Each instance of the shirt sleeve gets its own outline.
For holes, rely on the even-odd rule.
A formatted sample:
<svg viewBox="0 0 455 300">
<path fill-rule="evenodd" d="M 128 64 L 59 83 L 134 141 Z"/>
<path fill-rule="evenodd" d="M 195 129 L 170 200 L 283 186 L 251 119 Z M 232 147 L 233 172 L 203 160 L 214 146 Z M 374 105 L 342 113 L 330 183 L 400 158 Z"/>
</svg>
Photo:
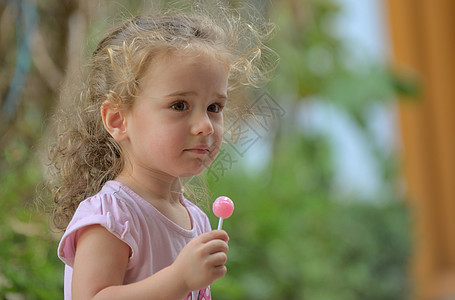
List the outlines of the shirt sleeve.
<svg viewBox="0 0 455 300">
<path fill-rule="evenodd" d="M 81 233 L 87 226 L 94 225 L 100 225 L 104 227 L 115 236 L 127 244 L 131 248 L 130 264 L 134 260 L 135 255 L 138 251 L 138 241 L 140 238 L 137 231 L 134 227 L 134 223 L 131 210 L 126 203 L 119 199 L 115 195 L 107 194 L 98 194 L 81 202 L 66 230 L 59 244 L 58 251 L 59 258 L 67 265 L 73 267 L 76 249 L 77 240 Z"/>
</svg>

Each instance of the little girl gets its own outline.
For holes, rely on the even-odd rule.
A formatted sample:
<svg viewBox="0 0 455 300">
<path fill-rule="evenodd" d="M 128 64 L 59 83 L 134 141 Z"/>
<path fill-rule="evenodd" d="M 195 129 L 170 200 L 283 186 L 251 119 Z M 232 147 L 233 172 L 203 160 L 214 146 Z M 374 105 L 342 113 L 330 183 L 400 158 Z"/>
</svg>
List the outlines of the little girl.
<svg viewBox="0 0 455 300">
<path fill-rule="evenodd" d="M 254 85 L 261 76 L 261 35 L 252 25 L 239 23 L 239 18 L 225 18 L 225 26 L 217 24 L 211 19 L 194 15 L 168 14 L 168 15 L 136 17 L 113 29 L 103 38 L 92 55 L 83 90 L 60 116 L 57 141 L 51 153 L 55 194 L 54 224 L 65 231 L 58 248 L 58 255 L 65 264 L 65 299 L 210 299 L 210 283 L 225 275 L 229 236 L 224 230 L 211 230 L 207 216 L 196 206 L 184 197 L 181 179 L 199 174 L 213 162 L 220 148 L 223 136 L 223 111 L 234 88 L 243 85 Z M 245 43 L 245 33 L 252 33 L 255 48 Z"/>
</svg>

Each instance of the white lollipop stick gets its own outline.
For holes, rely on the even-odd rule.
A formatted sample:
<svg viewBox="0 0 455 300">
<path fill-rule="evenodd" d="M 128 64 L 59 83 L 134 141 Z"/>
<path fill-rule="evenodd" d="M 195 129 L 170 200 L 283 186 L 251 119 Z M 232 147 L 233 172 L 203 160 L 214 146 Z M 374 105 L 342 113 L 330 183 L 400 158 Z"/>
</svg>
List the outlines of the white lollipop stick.
<svg viewBox="0 0 455 300">
<path fill-rule="evenodd" d="M 221 216 L 219 219 L 218 226 L 217 230 L 218 228 L 218 230 L 222 229 L 223 222 L 223 218 Z"/>
</svg>

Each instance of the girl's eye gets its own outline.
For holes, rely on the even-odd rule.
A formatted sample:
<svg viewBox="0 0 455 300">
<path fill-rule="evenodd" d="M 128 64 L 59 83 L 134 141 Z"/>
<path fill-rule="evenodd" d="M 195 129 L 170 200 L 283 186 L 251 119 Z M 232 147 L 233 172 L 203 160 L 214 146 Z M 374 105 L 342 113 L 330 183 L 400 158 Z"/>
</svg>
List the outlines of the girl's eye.
<svg viewBox="0 0 455 300">
<path fill-rule="evenodd" d="M 222 111 L 224 106 L 222 106 L 222 105 L 218 103 L 214 103 L 209 106 L 207 110 L 210 112 L 218 113 Z"/>
<path fill-rule="evenodd" d="M 178 111 L 183 111 L 188 109 L 188 107 L 187 103 L 182 101 L 183 102 L 178 102 L 173 104 L 172 106 L 171 104 L 171 108 Z"/>
</svg>

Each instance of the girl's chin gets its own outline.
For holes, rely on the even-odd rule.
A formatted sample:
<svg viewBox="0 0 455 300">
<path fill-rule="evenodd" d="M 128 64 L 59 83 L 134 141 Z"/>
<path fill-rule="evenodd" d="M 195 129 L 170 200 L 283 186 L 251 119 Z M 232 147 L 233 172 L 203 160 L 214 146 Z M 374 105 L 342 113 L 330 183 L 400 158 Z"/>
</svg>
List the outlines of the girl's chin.
<svg viewBox="0 0 455 300">
<path fill-rule="evenodd" d="M 183 178 L 195 176 L 200 174 L 210 166 L 213 161 L 214 160 L 208 159 L 204 160 L 200 160 L 194 161 L 190 164 L 186 166 L 185 170 L 181 171 L 178 177 Z"/>
<path fill-rule="evenodd" d="M 183 173 L 177 177 L 183 178 L 186 178 L 196 176 L 200 174 L 204 171 L 204 169 L 200 169 L 202 170 L 196 171 Z"/>
<path fill-rule="evenodd" d="M 178 176 L 181 178 L 184 178 L 196 176 L 202 173 L 207 168 L 204 166 L 199 167 L 201 168 L 196 168 L 192 170 L 182 173 Z"/>
</svg>

